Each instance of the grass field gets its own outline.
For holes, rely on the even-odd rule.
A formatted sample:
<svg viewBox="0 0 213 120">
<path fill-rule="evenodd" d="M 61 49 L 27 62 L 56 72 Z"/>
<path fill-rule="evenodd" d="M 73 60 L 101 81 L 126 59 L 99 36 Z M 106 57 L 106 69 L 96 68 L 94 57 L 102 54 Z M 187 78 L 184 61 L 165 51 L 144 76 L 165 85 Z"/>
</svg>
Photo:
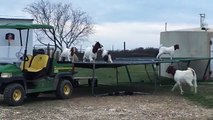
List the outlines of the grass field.
<svg viewBox="0 0 213 120">
<path fill-rule="evenodd" d="M 185 95 L 184 93 L 184 97 L 192 101 L 196 104 L 201 105 L 208 108 L 213 108 L 213 84 L 212 84 L 213 82 L 209 83 L 210 82 L 203 82 L 198 83 L 198 94 L 195 95 L 188 92 Z"/>
<path fill-rule="evenodd" d="M 99 83 L 108 84 L 115 84 L 116 82 L 116 69 L 114 68 L 100 68 L 95 70 L 96 76 L 99 80 Z M 142 82 L 147 81 L 148 83 L 148 76 L 147 76 L 143 65 L 131 65 L 133 66 L 128 66 L 128 68 L 130 73 L 131 79 L 132 77 L 132 82 Z M 120 83 L 129 83 L 129 80 L 127 72 L 125 68 L 126 67 L 119 67 L 118 70 L 118 78 Z M 78 76 L 92 76 L 92 71 L 91 69 L 87 69 L 77 68 L 78 74 L 75 75 Z M 149 65 L 148 70 L 150 74 L 152 79 L 154 79 L 154 73 L 150 66 Z"/>
<path fill-rule="evenodd" d="M 128 66 L 130 74 L 132 79 L 132 83 L 130 84 L 127 73 L 125 67 L 122 67 L 118 68 L 118 78 L 119 80 L 117 85 L 116 78 L 116 69 L 114 68 L 100 68 L 95 70 L 96 76 L 98 79 L 98 84 L 101 84 L 96 88 L 95 88 L 97 92 L 104 91 L 123 90 L 129 89 L 142 91 L 154 91 L 155 87 L 154 86 L 154 81 L 150 81 L 147 75 L 143 65 L 135 65 L 131 66 Z M 184 86 L 184 95 L 182 96 L 198 105 L 201 105 L 208 108 L 213 108 L 213 82 L 199 82 L 198 85 L 198 92 L 195 96 L 188 87 L 189 86 Z M 159 92 L 159 90 L 166 91 L 170 91 L 170 90 L 174 84 L 174 80 L 166 78 L 161 78 L 162 87 L 159 87 L 159 81 L 157 81 L 157 88 Z M 92 76 L 92 71 L 91 69 L 87 69 L 77 68 L 78 73 L 75 76 L 85 77 Z M 152 80 L 155 80 L 156 78 L 152 69 L 151 66 L 148 66 L 148 71 Z M 81 83 L 79 84 L 86 85 L 87 85 L 88 81 L 84 80 L 83 80 L 79 82 Z M 179 89 L 178 89 L 173 93 L 179 95 Z"/>
</svg>

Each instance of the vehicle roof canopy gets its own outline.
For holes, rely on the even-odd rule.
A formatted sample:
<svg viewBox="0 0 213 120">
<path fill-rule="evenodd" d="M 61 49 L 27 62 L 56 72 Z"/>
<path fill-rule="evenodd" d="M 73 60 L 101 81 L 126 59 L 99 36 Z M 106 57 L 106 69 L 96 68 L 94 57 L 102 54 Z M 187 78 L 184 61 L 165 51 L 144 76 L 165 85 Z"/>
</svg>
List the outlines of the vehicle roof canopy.
<svg viewBox="0 0 213 120">
<path fill-rule="evenodd" d="M 0 25 L 0 29 L 16 29 L 20 30 L 25 29 L 53 29 L 53 26 L 44 24 L 3 24 L 5 25 Z"/>
</svg>

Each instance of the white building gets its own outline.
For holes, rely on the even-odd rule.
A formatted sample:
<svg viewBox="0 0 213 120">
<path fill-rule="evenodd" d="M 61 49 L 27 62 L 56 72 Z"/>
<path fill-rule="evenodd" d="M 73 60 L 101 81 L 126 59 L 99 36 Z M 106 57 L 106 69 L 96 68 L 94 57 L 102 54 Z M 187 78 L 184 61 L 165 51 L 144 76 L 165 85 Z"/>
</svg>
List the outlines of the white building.
<svg viewBox="0 0 213 120">
<path fill-rule="evenodd" d="M 211 29 L 206 30 L 202 30 L 199 28 L 195 28 L 193 29 L 186 29 L 182 30 L 170 31 L 161 32 L 160 37 L 160 44 L 162 44 L 165 46 L 171 46 L 175 44 L 179 44 L 180 45 L 180 49 L 176 51 L 174 57 L 187 58 L 208 58 L 213 57 L 213 44 L 212 46 L 213 40 L 213 30 Z M 198 79 L 202 79 L 204 76 L 208 78 L 210 76 L 210 72 L 208 71 L 213 71 L 213 64 L 211 61 L 210 68 L 208 68 L 206 74 L 204 75 L 208 60 L 204 60 L 200 61 L 201 60 L 197 61 L 193 61 L 190 63 L 190 67 L 192 67 L 196 71 L 198 78 Z M 168 77 L 169 76 L 165 71 L 166 69 L 169 64 L 162 64 L 161 69 L 161 75 L 164 76 Z M 182 63 L 180 69 L 186 69 L 187 63 Z"/>
<path fill-rule="evenodd" d="M 22 31 L 22 36 L 23 46 L 21 46 L 20 39 L 19 31 L 14 29 L 0 29 L 0 63 L 3 63 L 14 62 L 18 61 L 17 54 L 15 54 L 21 51 L 23 53 L 26 42 L 26 37 L 27 31 L 25 30 Z M 33 23 L 33 19 L 27 19 L 9 18 L 0 18 L 0 24 L 14 24 L 18 23 L 25 24 Z M 33 44 L 33 32 L 31 29 L 29 32 L 28 53 L 28 54 L 32 54 Z M 14 34 L 14 40 L 8 40 L 6 39 L 6 35 L 7 33 L 11 33 Z"/>
</svg>

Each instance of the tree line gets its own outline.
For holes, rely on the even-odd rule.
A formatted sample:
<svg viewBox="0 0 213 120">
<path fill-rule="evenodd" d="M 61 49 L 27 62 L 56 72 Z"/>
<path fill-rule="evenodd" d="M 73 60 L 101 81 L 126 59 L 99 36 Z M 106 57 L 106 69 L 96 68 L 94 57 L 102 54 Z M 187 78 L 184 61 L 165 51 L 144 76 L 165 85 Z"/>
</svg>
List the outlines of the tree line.
<svg viewBox="0 0 213 120">
<path fill-rule="evenodd" d="M 141 47 L 137 48 L 129 50 L 121 50 L 109 51 L 110 55 L 111 53 L 112 59 L 123 58 L 135 58 L 150 57 L 156 57 L 156 56 L 158 53 L 158 48 L 149 47 L 147 48 L 146 48 Z M 101 53 L 101 51 L 98 51 L 97 56 L 97 60 L 102 60 Z M 83 53 L 77 52 L 77 56 L 78 56 L 80 61 L 81 61 L 83 57 Z"/>
</svg>

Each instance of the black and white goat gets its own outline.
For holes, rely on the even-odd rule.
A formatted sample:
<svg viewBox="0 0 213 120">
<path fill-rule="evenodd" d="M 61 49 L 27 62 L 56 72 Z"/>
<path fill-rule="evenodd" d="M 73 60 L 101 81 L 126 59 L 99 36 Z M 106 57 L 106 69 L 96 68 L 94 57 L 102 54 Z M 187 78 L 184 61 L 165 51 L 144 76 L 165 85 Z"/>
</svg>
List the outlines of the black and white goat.
<svg viewBox="0 0 213 120">
<path fill-rule="evenodd" d="M 60 55 L 60 61 L 66 61 L 77 62 L 78 60 L 78 58 L 76 54 L 77 50 L 75 47 L 70 48 L 72 49 L 67 48 L 63 49 L 62 53 Z"/>
<path fill-rule="evenodd" d="M 102 57 L 104 61 L 109 63 L 113 63 L 111 56 L 111 54 L 109 53 L 110 52 L 104 49 L 102 49 Z"/>
<path fill-rule="evenodd" d="M 161 55 L 165 54 L 169 54 L 170 55 L 170 59 L 172 59 L 174 55 L 175 50 L 179 49 L 179 44 L 174 45 L 169 47 L 166 47 L 161 44 L 161 46 L 160 46 L 158 55 L 156 57 L 158 60 L 161 56 Z"/>
<path fill-rule="evenodd" d="M 195 71 L 191 68 L 188 67 L 187 70 L 177 70 L 173 67 L 175 66 L 168 66 L 167 70 L 165 71 L 168 73 L 173 75 L 174 77 L 174 81 L 175 79 L 176 83 L 172 89 L 171 90 L 171 91 L 175 91 L 173 90 L 178 86 L 179 86 L 181 93 L 182 94 L 183 94 L 183 90 L 181 84 L 187 83 L 191 88 L 191 91 L 193 86 L 194 88 L 194 92 L 196 95 L 197 91 L 197 77 Z"/>
<path fill-rule="evenodd" d="M 74 62 L 78 62 L 79 60 L 77 55 L 77 51 L 76 47 L 72 47 L 70 51 L 71 51 L 70 56 L 71 54 L 71 61 Z"/>
<path fill-rule="evenodd" d="M 95 62 L 96 58 L 97 58 L 97 54 L 98 50 L 102 48 L 103 46 L 98 42 L 97 41 L 93 47 L 87 47 L 85 50 L 83 57 L 83 62 L 87 62 L 85 61 L 88 60 L 91 62 Z"/>
</svg>

